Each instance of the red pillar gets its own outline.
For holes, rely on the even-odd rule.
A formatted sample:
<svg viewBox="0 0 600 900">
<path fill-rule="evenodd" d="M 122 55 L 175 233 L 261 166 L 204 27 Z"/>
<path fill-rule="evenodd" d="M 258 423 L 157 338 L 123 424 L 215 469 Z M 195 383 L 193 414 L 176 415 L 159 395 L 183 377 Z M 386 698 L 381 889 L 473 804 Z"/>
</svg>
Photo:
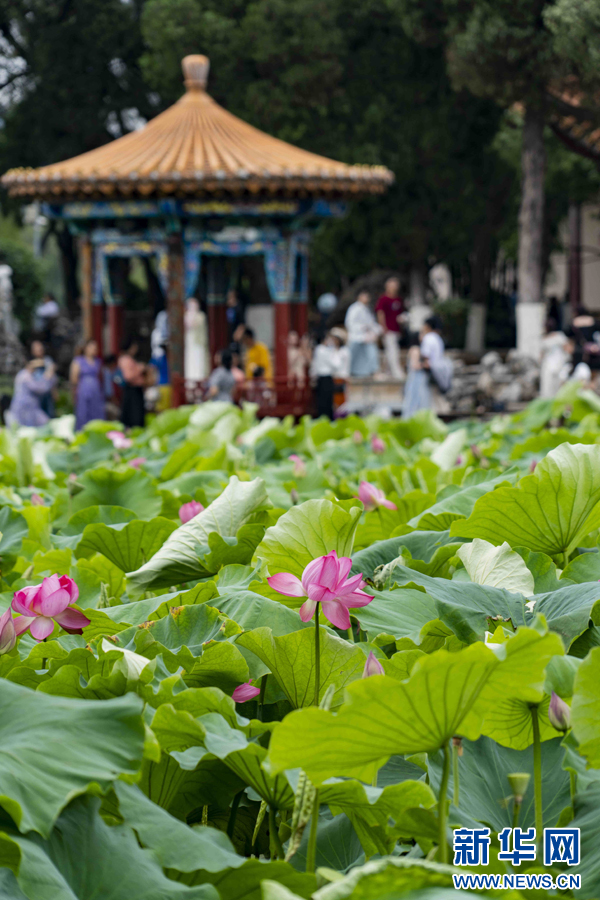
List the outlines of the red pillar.
<svg viewBox="0 0 600 900">
<path fill-rule="evenodd" d="M 167 308 L 170 338 L 169 339 L 168 360 L 171 379 L 177 380 L 175 376 L 184 377 L 184 289 L 184 262 L 182 237 L 180 233 L 170 236 L 168 250 L 168 275 Z"/>
<path fill-rule="evenodd" d="M 123 322 L 124 318 L 122 305 L 113 303 L 108 306 L 109 345 L 109 352 L 116 355 L 120 354 L 123 337 Z"/>
<path fill-rule="evenodd" d="M 227 347 L 229 343 L 228 334 L 228 326 L 226 314 L 226 306 L 222 303 L 217 304 L 209 304 L 207 308 L 207 312 L 209 335 L 210 363 L 211 369 L 214 364 L 215 353 L 222 350 Z"/>
<path fill-rule="evenodd" d="M 306 301 L 301 301 L 296 304 L 296 329 L 301 337 L 308 332 L 308 306 Z"/>
<path fill-rule="evenodd" d="M 292 308 L 290 302 L 275 302 L 274 307 L 275 356 L 275 375 L 282 377 L 287 376 L 287 342 L 289 333 L 292 328 Z"/>
</svg>

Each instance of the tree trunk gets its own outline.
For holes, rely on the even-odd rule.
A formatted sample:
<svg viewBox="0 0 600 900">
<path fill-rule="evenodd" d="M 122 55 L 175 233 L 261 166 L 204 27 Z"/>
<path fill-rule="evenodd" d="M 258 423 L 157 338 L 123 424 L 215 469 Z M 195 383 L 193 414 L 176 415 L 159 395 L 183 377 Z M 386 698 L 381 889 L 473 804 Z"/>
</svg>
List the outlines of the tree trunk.
<svg viewBox="0 0 600 900">
<path fill-rule="evenodd" d="M 519 307 L 517 311 L 517 348 L 528 356 L 539 357 L 542 324 L 544 315 L 542 303 L 543 259 L 544 179 L 545 170 L 544 121 L 542 109 L 528 106 L 525 113 L 522 137 L 522 192 L 519 216 L 518 289 Z"/>
</svg>

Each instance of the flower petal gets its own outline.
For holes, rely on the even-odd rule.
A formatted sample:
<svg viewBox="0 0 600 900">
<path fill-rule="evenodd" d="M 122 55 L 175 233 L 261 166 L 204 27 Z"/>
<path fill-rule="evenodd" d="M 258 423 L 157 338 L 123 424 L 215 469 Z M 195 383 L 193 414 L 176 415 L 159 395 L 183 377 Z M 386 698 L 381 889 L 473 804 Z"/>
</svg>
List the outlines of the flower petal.
<svg viewBox="0 0 600 900">
<path fill-rule="evenodd" d="M 240 703 L 246 702 L 251 699 L 252 699 L 260 694 L 260 688 L 254 686 L 249 682 L 238 686 L 232 693 L 232 698 L 235 702 Z"/>
<path fill-rule="evenodd" d="M 308 590 L 308 596 L 311 601 L 316 602 L 332 601 L 336 599 L 336 594 L 328 588 L 319 584 L 312 584 Z"/>
<path fill-rule="evenodd" d="M 322 570 L 319 579 L 319 585 L 328 588 L 333 591 L 340 580 L 339 575 L 339 566 L 337 556 L 334 550 L 332 554 L 328 554 L 324 559 Z"/>
<path fill-rule="evenodd" d="M 346 579 L 349 573 L 352 566 L 352 559 L 348 557 L 339 557 L 338 560 L 338 585 Z"/>
<path fill-rule="evenodd" d="M 301 580 L 305 593 L 307 593 L 309 584 L 320 583 L 320 577 L 326 557 L 322 556 L 311 561 L 304 569 Z"/>
<path fill-rule="evenodd" d="M 44 578 L 40 587 L 39 598 L 40 601 L 50 596 L 61 588 L 59 577 L 56 573 L 52 575 Z"/>
<path fill-rule="evenodd" d="M 24 588 L 14 594 L 11 605 L 14 611 L 24 616 L 31 616 L 33 598 L 35 592 L 32 593 L 30 589 Z M 37 591 L 37 586 L 35 586 Z"/>
<path fill-rule="evenodd" d="M 42 599 L 39 603 L 39 611 L 40 615 L 50 618 L 54 618 L 58 614 L 62 612 L 69 606 L 70 602 L 69 592 L 67 590 L 59 589 L 49 596 Z"/>
<path fill-rule="evenodd" d="M 69 607 L 55 616 L 54 617 L 55 621 L 64 629 L 70 631 L 79 631 L 89 625 L 90 621 L 83 613 L 78 610 Z"/>
<path fill-rule="evenodd" d="M 325 616 L 334 626 L 343 630 L 347 630 L 350 626 L 350 617 L 347 608 L 337 601 L 326 601 L 322 603 L 322 609 Z"/>
<path fill-rule="evenodd" d="M 29 617 L 21 615 L 13 620 L 16 634 L 19 635 L 23 633 L 29 629 L 31 623 L 35 621 L 36 617 Z"/>
<path fill-rule="evenodd" d="M 77 602 L 79 595 L 79 589 L 75 581 L 65 574 L 59 578 L 61 588 L 68 591 L 70 599 L 70 605 Z"/>
<path fill-rule="evenodd" d="M 368 605 L 374 598 L 373 596 L 369 595 L 362 591 L 354 591 L 353 593 L 345 596 L 340 600 L 346 608 L 359 608 Z"/>
<path fill-rule="evenodd" d="M 363 577 L 361 572 L 359 574 L 349 579 L 343 584 L 337 588 L 336 592 L 337 596 L 341 597 L 353 592 L 363 586 Z"/>
<path fill-rule="evenodd" d="M 380 505 L 394 511 L 397 511 L 397 507 L 393 502 L 386 499 L 384 499 L 380 501 Z"/>
<path fill-rule="evenodd" d="M 302 597 L 306 595 L 301 582 L 298 577 L 290 573 L 278 573 L 266 579 L 273 589 L 286 596 L 298 597 Z"/>
<path fill-rule="evenodd" d="M 315 611 L 317 607 L 317 603 L 309 599 L 300 607 L 299 613 L 301 620 L 305 622 L 309 621 L 314 617 Z"/>
<path fill-rule="evenodd" d="M 51 635 L 54 629 L 54 622 L 51 618 L 47 618 L 42 616 L 37 616 L 31 623 L 30 628 L 30 632 L 33 638 L 37 640 L 38 642 Z"/>
</svg>

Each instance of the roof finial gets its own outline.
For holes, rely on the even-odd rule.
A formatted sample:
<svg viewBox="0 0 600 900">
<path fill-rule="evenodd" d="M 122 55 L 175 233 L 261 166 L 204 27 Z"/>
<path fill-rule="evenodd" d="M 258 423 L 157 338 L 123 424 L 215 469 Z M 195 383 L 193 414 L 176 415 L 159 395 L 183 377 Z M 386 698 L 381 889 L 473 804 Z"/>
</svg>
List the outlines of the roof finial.
<svg viewBox="0 0 600 900">
<path fill-rule="evenodd" d="M 184 76 L 184 82 L 188 91 L 192 90 L 205 90 L 207 82 L 210 62 L 206 55 L 194 54 L 183 57 L 182 64 L 182 68 Z"/>
</svg>

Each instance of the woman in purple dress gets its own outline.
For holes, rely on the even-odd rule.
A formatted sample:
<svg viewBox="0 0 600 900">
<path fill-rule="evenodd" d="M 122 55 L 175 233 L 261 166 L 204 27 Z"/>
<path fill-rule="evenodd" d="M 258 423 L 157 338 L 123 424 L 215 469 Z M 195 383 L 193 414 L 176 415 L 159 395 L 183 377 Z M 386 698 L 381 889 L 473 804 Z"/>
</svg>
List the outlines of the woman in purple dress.
<svg viewBox="0 0 600 900">
<path fill-rule="evenodd" d="M 70 372 L 70 381 L 75 393 L 76 429 L 80 431 L 89 421 L 105 418 L 105 403 L 100 380 L 101 363 L 98 357 L 98 346 L 95 340 L 89 338 L 84 345 L 83 352 L 72 360 Z"/>
</svg>

